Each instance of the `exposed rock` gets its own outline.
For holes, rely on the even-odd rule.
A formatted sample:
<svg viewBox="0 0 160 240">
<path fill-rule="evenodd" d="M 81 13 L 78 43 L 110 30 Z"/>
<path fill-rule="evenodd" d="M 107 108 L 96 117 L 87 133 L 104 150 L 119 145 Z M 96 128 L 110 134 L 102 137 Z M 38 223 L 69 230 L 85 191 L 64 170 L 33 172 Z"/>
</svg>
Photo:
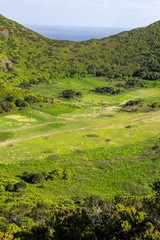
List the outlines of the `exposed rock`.
<svg viewBox="0 0 160 240">
<path fill-rule="evenodd" d="M 7 38 L 8 36 L 9 38 L 9 33 L 8 29 L 4 29 L 6 30 L 0 31 L 0 34 Z"/>
<path fill-rule="evenodd" d="M 1 67 L 6 71 L 8 71 L 7 66 L 6 68 L 6 63 L 8 63 L 10 67 L 11 66 L 13 65 L 13 62 L 5 57 L 3 57 L 3 59 L 0 63 Z"/>
</svg>

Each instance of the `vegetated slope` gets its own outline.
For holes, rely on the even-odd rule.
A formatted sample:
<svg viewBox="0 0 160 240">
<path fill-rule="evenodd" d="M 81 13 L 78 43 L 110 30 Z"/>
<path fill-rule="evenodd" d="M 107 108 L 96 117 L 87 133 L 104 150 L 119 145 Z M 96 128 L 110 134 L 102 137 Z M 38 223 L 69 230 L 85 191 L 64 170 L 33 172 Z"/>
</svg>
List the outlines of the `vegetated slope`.
<svg viewBox="0 0 160 240">
<path fill-rule="evenodd" d="M 126 113 L 115 111 L 108 111 L 103 104 L 115 101 L 114 95 L 109 102 L 109 98 L 101 99 L 101 92 L 106 91 L 107 87 L 100 86 L 94 85 L 98 98 L 94 101 L 101 102 L 104 111 L 94 116 L 94 104 L 89 106 L 92 110 L 85 113 L 85 105 L 83 111 L 77 114 L 77 120 L 73 121 L 74 116 L 70 115 L 68 122 L 54 117 L 39 111 L 23 112 L 19 115 L 2 116 L 1 123 L 6 132 L 2 131 L 0 135 L 1 147 L 1 185 L 0 190 L 1 194 L 0 207 L 0 239 L 77 239 L 159 239 L 159 214 L 160 180 L 156 181 L 152 188 L 156 191 L 156 195 L 140 197 L 124 197 L 118 194 L 150 194 L 149 186 L 159 175 L 160 136 L 159 111 L 150 114 L 138 113 L 139 108 L 148 103 L 154 110 L 159 107 L 159 89 L 152 89 L 152 93 L 146 88 L 138 93 L 134 92 L 125 96 L 116 96 L 116 104 L 120 103 L 121 97 L 123 97 L 123 109 Z M 50 77 L 60 77 L 90 74 L 104 76 L 111 78 L 125 76 L 138 76 L 144 78 L 155 79 L 159 77 L 158 44 L 159 44 L 158 29 L 160 23 L 158 22 L 146 28 L 138 29 L 100 40 L 95 40 L 79 43 L 49 40 L 1 16 L 0 33 L 0 63 L 1 67 L 0 76 L 0 102 L 3 106 L 7 101 L 18 106 L 23 106 L 36 101 L 46 101 L 18 87 L 27 84 L 48 81 Z M 66 126 L 60 130 L 64 134 L 55 135 L 55 130 L 63 124 Z M 84 83 L 86 96 L 91 85 L 89 80 L 87 86 L 85 77 Z M 58 83 L 67 86 L 72 83 L 62 79 Z M 107 197 L 115 197 L 112 202 L 107 203 Z M 58 89 L 56 81 L 52 86 Z M 50 95 L 49 89 L 45 94 Z M 79 81 L 75 77 L 72 81 Z M 132 111 L 132 120 L 130 116 L 130 111 Z M 43 105 L 38 107 L 43 109 Z"/>
<path fill-rule="evenodd" d="M 111 78 L 125 76 L 138 76 L 143 78 L 156 79 L 160 77 L 160 66 L 159 59 L 160 53 L 159 49 L 160 45 L 160 22 L 157 22 L 147 27 L 135 29 L 131 31 L 125 32 L 99 40 L 94 39 L 82 42 L 61 41 L 48 39 L 22 26 L 17 23 L 7 19 L 0 15 L 0 65 L 1 67 L 0 78 L 4 81 L 10 84 L 18 85 L 30 82 L 31 83 L 35 83 L 48 80 L 53 77 L 62 77 L 79 75 L 84 76 L 90 74 L 97 76 L 105 76 Z"/>
</svg>

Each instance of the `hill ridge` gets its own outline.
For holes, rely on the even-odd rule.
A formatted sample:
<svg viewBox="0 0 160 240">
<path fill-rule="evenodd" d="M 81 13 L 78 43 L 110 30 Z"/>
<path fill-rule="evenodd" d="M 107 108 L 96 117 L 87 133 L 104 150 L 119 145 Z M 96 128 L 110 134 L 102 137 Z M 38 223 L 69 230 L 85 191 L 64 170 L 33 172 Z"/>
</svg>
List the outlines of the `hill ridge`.
<svg viewBox="0 0 160 240">
<path fill-rule="evenodd" d="M 137 77 L 154 80 L 160 77 L 160 69 L 159 60 L 160 54 L 158 50 L 160 45 L 160 27 L 159 29 L 160 21 L 158 21 L 146 27 L 134 29 L 130 31 L 125 31 L 112 36 L 100 39 L 93 39 L 81 42 L 66 41 L 60 40 L 54 40 L 46 38 L 35 32 L 24 27 L 23 26 L 0 15 L 0 32 L 4 34 L 0 34 L 0 41 L 1 47 L 0 60 L 1 66 L 4 59 L 9 59 L 5 63 L 6 66 L 1 68 L 0 76 L 2 80 L 10 84 L 19 86 L 25 84 L 32 83 L 36 83 L 44 81 L 48 82 L 50 78 L 59 78 L 90 75 L 97 76 L 104 76 L 108 78 Z M 11 67 L 9 61 L 13 63 Z"/>
</svg>

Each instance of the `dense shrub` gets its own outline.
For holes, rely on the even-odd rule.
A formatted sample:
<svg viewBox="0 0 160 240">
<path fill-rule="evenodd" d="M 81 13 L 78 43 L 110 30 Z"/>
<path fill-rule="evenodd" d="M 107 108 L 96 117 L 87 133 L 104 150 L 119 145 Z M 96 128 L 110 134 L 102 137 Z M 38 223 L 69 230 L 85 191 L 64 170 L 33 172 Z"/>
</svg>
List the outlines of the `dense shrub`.
<svg viewBox="0 0 160 240">
<path fill-rule="evenodd" d="M 7 112 L 8 112 L 13 108 L 20 107 L 26 107 L 30 105 L 32 103 L 38 102 L 42 102 L 49 101 L 49 99 L 47 98 L 43 98 L 30 93 L 27 91 L 26 90 L 11 86 L 8 85 L 0 81 L 0 113 Z"/>
<path fill-rule="evenodd" d="M 13 107 L 13 104 L 9 102 L 4 101 L 0 101 L 0 111 L 1 113 L 5 112 L 9 112 Z"/>
<path fill-rule="evenodd" d="M 61 168 L 57 168 L 55 169 L 51 172 L 49 173 L 45 172 L 37 173 L 30 173 L 26 172 L 22 173 L 22 179 L 26 181 L 27 182 L 35 184 L 37 183 L 41 183 L 45 180 L 52 180 L 63 179 L 67 180 L 71 178 L 71 177 L 75 175 L 75 171 L 72 169 L 68 169 L 64 170 Z M 20 183 L 16 185 L 18 186 L 22 184 L 20 184 Z"/>
<path fill-rule="evenodd" d="M 25 101 L 29 103 L 29 104 L 34 103 L 37 101 L 36 96 L 30 95 L 26 97 L 25 96 Z"/>
<path fill-rule="evenodd" d="M 134 106 L 138 105 L 142 103 L 142 100 L 133 100 L 135 101 L 131 100 L 127 102 L 126 103 L 124 106 Z"/>
<path fill-rule="evenodd" d="M 5 191 L 14 191 L 14 187 L 17 182 L 16 180 L 12 179 L 2 179 L 0 180 L 1 186 L 3 186 L 5 189 Z"/>
<path fill-rule="evenodd" d="M 150 106 L 153 108 L 160 108 L 160 102 L 155 102 L 154 104 L 153 102 Z"/>
<path fill-rule="evenodd" d="M 23 217 L 18 223 L 19 228 L 20 227 L 24 227 L 28 229 L 32 229 L 30 228 L 35 224 L 32 218 L 27 217 Z"/>
<path fill-rule="evenodd" d="M 35 174 L 31 174 L 30 177 L 31 182 L 35 184 L 36 183 L 40 183 L 44 181 L 44 177 L 42 173 L 33 173 Z"/>
<path fill-rule="evenodd" d="M 63 171 L 63 179 L 68 180 L 73 176 L 74 172 L 72 170 L 68 169 L 67 169 Z"/>
<path fill-rule="evenodd" d="M 9 224 L 9 220 L 4 217 L 0 217 L 0 231 L 5 231 L 5 230 Z"/>
<path fill-rule="evenodd" d="M 49 174 L 48 179 L 54 180 L 58 179 L 62 179 L 69 180 L 73 175 L 74 177 L 75 171 L 72 169 L 68 169 L 64 170 L 60 168 L 59 168 L 57 169 L 56 169 Z"/>
<path fill-rule="evenodd" d="M 49 177 L 51 180 L 62 179 L 63 177 L 63 169 L 59 168 L 56 169 L 52 172 L 51 173 L 49 176 Z"/>
<path fill-rule="evenodd" d="M 76 92 L 71 89 L 67 89 L 69 90 L 65 90 L 61 92 L 60 96 L 63 98 L 72 99 L 76 97 L 74 96 L 81 97 L 82 97 L 82 93 L 80 92 Z"/>
<path fill-rule="evenodd" d="M 16 99 L 15 104 L 17 107 L 22 107 L 24 103 L 24 100 L 20 99 Z"/>
<path fill-rule="evenodd" d="M 14 189 L 16 192 L 20 192 L 22 190 L 26 189 L 27 185 L 25 182 L 19 182 L 14 185 Z"/>
<path fill-rule="evenodd" d="M 31 173 L 29 174 L 28 172 L 24 172 L 22 175 L 22 178 L 26 181 L 30 183 L 37 184 L 35 183 L 40 183 L 44 181 L 44 175 L 41 173 Z"/>
<path fill-rule="evenodd" d="M 113 94 L 113 95 L 116 94 L 120 94 L 121 90 L 120 88 L 116 87 L 101 87 L 103 88 L 99 87 L 96 87 L 94 91 L 93 89 L 94 92 L 104 94 L 104 93 Z"/>
<path fill-rule="evenodd" d="M 67 90 L 65 90 L 61 92 L 61 96 L 64 98 L 71 99 L 73 99 L 75 94 L 75 93 L 76 92 L 71 89 Z"/>
</svg>

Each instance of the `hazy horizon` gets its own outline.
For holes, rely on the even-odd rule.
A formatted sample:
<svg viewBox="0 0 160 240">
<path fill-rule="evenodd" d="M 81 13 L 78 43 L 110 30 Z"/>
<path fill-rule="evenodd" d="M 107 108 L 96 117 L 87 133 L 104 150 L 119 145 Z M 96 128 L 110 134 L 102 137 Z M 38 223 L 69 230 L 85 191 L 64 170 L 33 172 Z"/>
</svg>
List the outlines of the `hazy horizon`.
<svg viewBox="0 0 160 240">
<path fill-rule="evenodd" d="M 23 25 L 26 27 L 48 38 L 53 39 L 59 40 L 80 41 L 84 41 L 89 40 L 94 38 L 99 39 L 120 33 L 120 32 L 129 30 L 130 29 L 122 28 L 100 27 L 93 27 L 67 26 L 54 26 L 34 25 Z"/>
</svg>

